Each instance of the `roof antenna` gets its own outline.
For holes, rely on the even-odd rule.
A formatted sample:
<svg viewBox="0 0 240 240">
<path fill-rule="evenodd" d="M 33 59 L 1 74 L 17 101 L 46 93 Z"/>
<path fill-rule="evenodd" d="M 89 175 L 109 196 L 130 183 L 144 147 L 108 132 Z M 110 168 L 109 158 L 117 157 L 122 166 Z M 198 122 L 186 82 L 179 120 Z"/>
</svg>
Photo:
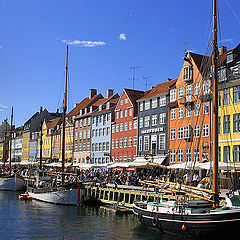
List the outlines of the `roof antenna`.
<svg viewBox="0 0 240 240">
<path fill-rule="evenodd" d="M 145 80 L 146 91 L 148 89 L 148 85 L 147 87 L 148 83 L 148 79 L 154 76 L 151 76 L 153 75 L 149 76 L 145 76 L 141 77 L 144 79 L 142 80 Z"/>
<path fill-rule="evenodd" d="M 188 54 L 187 47 L 189 44 L 189 42 L 184 42 L 184 55 L 186 58 L 187 52 Z"/>
<path fill-rule="evenodd" d="M 132 70 L 133 70 L 132 80 L 133 84 L 133 91 L 134 89 L 134 84 L 136 72 L 136 69 L 140 68 L 140 66 L 134 66 L 129 68 Z"/>
</svg>

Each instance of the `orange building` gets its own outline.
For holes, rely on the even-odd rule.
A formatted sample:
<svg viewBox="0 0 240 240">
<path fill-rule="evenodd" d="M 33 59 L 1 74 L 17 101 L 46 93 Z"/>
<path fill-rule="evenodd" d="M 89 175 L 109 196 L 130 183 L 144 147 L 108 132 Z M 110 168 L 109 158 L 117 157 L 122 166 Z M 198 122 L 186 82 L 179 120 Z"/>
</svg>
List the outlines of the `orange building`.
<svg viewBox="0 0 240 240">
<path fill-rule="evenodd" d="M 175 86 L 173 86 L 169 89 L 170 93 L 169 106 L 169 141 L 170 163 L 171 164 L 194 161 L 197 162 L 202 162 L 209 161 L 210 153 L 210 111 L 211 106 L 210 81 L 206 74 L 209 72 L 210 61 L 209 57 L 200 55 L 193 53 L 188 53 L 184 59 L 184 63 Z"/>
</svg>

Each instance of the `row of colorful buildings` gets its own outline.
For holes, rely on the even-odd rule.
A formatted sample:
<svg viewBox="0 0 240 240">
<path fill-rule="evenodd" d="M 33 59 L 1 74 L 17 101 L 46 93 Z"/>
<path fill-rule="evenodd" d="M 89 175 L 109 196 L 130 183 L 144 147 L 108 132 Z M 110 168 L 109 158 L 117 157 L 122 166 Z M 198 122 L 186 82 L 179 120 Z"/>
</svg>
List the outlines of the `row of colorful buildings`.
<svg viewBox="0 0 240 240">
<path fill-rule="evenodd" d="M 183 64 L 177 79 L 169 79 L 146 91 L 141 91 L 130 89 L 124 89 L 120 95 L 108 88 L 105 98 L 94 89 L 90 89 L 89 96 L 85 98 L 67 113 L 66 130 L 65 158 L 70 162 L 86 164 L 90 163 L 97 164 L 104 164 L 110 162 L 125 162 L 137 159 L 152 159 L 158 163 L 171 164 L 194 161 L 203 162 L 210 160 L 211 152 L 211 125 L 212 73 L 210 57 L 188 52 L 183 60 Z M 240 162 L 240 44 L 235 48 L 227 51 L 226 47 L 220 47 L 218 69 L 219 93 L 219 160 Z M 40 146 L 42 146 L 42 158 L 47 161 L 61 161 L 62 114 L 58 112 L 50 113 L 46 110 L 41 109 L 36 113 L 24 124 L 23 129 L 13 132 L 12 139 L 12 159 L 16 161 L 24 161 L 37 162 L 40 157 Z M 6 157 L 3 152 L 4 139 L 0 142 L 0 158 Z M 40 144 L 40 135 L 42 131 L 42 144 Z"/>
</svg>

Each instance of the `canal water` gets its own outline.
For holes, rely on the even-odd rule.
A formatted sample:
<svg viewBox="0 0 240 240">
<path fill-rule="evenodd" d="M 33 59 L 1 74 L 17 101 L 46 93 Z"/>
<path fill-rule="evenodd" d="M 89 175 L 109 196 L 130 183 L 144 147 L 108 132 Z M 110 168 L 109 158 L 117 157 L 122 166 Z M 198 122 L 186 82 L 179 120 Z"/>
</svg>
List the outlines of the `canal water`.
<svg viewBox="0 0 240 240">
<path fill-rule="evenodd" d="M 133 215 L 116 216 L 116 215 L 102 208 L 84 207 L 64 206 L 56 205 L 34 201 L 22 201 L 18 200 L 19 193 L 0 191 L 0 240 L 13 240 L 18 239 L 22 240 L 29 239 L 57 239 L 66 240 L 70 239 L 89 240 L 87 239 L 96 240 L 126 240 L 130 239 L 143 240 L 173 240 L 178 238 L 150 230 L 139 224 Z"/>
</svg>

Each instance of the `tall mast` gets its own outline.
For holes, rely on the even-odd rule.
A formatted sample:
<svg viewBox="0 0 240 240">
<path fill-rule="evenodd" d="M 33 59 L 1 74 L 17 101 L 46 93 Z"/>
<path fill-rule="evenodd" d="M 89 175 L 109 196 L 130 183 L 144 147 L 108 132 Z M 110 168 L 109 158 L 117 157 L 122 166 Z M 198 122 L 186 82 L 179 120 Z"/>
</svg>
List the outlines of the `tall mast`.
<svg viewBox="0 0 240 240">
<path fill-rule="evenodd" d="M 215 207 L 218 205 L 219 199 L 219 191 L 218 170 L 218 90 L 217 69 L 218 52 L 217 35 L 217 0 L 213 0 L 213 53 L 212 57 L 213 63 L 213 82 L 212 80 L 213 88 L 213 98 L 212 102 L 213 110 L 213 122 L 212 120 L 213 126 L 212 125 L 213 134 L 213 144 L 212 149 L 213 169 L 213 187 Z"/>
<path fill-rule="evenodd" d="M 13 123 L 13 106 L 12 108 L 11 119 L 10 134 L 10 140 L 9 155 L 9 169 L 11 169 L 11 159 L 12 155 L 11 157 L 12 153 L 12 137 Z"/>
<path fill-rule="evenodd" d="M 63 115 L 63 130 L 62 147 L 62 184 L 64 184 L 65 177 L 64 176 L 65 159 L 65 122 L 67 107 L 67 84 L 68 68 L 68 51 L 69 47 L 67 46 L 66 63 L 65 80 L 65 87 L 64 98 Z"/>
</svg>

